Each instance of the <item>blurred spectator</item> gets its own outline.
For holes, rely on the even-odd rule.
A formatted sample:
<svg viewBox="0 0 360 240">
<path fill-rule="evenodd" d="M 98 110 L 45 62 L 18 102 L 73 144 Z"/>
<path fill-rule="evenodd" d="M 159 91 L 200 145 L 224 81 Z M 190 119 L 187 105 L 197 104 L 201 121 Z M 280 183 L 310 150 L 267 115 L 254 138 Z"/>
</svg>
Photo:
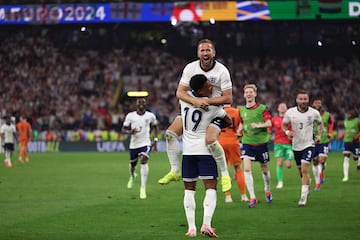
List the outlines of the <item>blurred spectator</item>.
<svg viewBox="0 0 360 240">
<path fill-rule="evenodd" d="M 192 31 L 188 31 L 183 35 L 166 25 L 154 25 L 153 36 L 169 36 L 169 45 L 162 45 L 158 41 L 139 38 L 134 42 L 131 36 L 138 36 L 143 33 L 149 34 L 148 25 L 137 25 L 135 29 L 131 24 L 118 26 L 109 24 L 105 26 L 92 25 L 93 33 L 101 32 L 101 40 L 95 33 L 90 40 L 82 40 L 82 44 L 73 42 L 75 30 L 73 26 L 2 26 L 0 33 L 0 108 L 2 116 L 11 115 L 18 117 L 22 114 L 28 115 L 37 139 L 44 140 L 48 129 L 59 131 L 59 139 L 71 141 L 75 139 L 93 141 L 101 140 L 99 131 L 103 129 L 120 131 L 124 117 L 134 107 L 124 93 L 128 90 L 146 90 L 150 92 L 148 99 L 149 110 L 158 116 L 160 130 L 165 130 L 178 113 L 178 102 L 175 96 L 176 87 L 182 70 L 186 63 L 195 58 L 191 44 L 198 36 L 191 35 Z M 275 113 L 278 101 L 285 101 L 288 106 L 293 106 L 294 92 L 305 86 L 311 96 L 322 97 L 326 109 L 333 113 L 336 124 L 342 120 L 345 114 L 344 109 L 360 107 L 360 63 L 359 56 L 352 48 L 339 46 L 339 41 L 359 40 L 360 25 L 352 22 L 314 22 L 307 24 L 302 22 L 293 23 L 275 22 L 264 24 L 260 22 L 246 24 L 238 23 L 224 23 L 209 27 L 198 25 L 204 37 L 208 36 L 217 43 L 217 49 L 224 55 L 218 56 L 218 60 L 228 65 L 234 84 L 234 105 L 244 104 L 241 90 L 246 83 L 255 83 L 261 89 L 262 95 L 257 97 L 259 102 L 264 103 Z M 337 47 L 324 50 L 311 47 L 319 33 L 325 41 Z M 241 32 L 241 44 L 228 44 L 231 39 L 232 32 Z M 297 38 L 301 31 L 304 33 L 301 40 Z M 179 43 L 188 43 L 183 46 L 179 50 Z M 105 45 L 99 43 L 107 37 Z M 230 34 L 217 34 L 224 31 Z M 80 131 L 81 137 L 75 137 Z M 276 33 L 284 31 L 280 36 Z"/>
</svg>

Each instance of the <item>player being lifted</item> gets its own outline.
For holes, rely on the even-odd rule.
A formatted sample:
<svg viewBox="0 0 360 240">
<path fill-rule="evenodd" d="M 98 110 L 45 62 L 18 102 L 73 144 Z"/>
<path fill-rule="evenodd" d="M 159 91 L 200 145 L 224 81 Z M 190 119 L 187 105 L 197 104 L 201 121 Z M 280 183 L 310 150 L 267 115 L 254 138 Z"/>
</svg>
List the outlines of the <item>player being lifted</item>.
<svg viewBox="0 0 360 240">
<path fill-rule="evenodd" d="M 203 221 L 200 232 L 204 235 L 214 238 L 218 237 L 211 225 L 213 214 L 216 208 L 217 196 L 216 189 L 218 173 L 216 163 L 210 152 L 205 140 L 207 129 L 209 125 L 219 130 L 223 127 L 231 126 L 232 122 L 222 107 L 214 106 L 210 106 L 205 110 L 201 108 L 194 107 L 193 105 L 180 100 L 183 129 L 183 148 L 182 171 L 182 177 L 185 189 L 184 194 L 184 208 L 188 225 L 188 230 L 185 235 L 191 237 L 196 236 L 195 212 L 196 208 L 195 196 L 197 179 L 202 179 L 205 187 L 205 196 L 203 202 L 204 211 L 203 214 Z M 190 86 L 194 97 L 206 97 L 210 95 L 213 87 L 204 74 L 195 74 L 190 81 Z"/>
<path fill-rule="evenodd" d="M 215 105 L 219 106 L 225 104 L 232 104 L 232 84 L 229 71 L 223 64 L 215 60 L 215 47 L 212 41 L 207 39 L 199 40 L 197 51 L 198 60 L 192 62 L 186 65 L 183 71 L 176 94 L 179 99 L 183 101 L 191 104 L 195 107 L 206 109 L 209 105 Z M 167 153 L 171 168 L 170 172 L 160 179 L 158 183 L 163 184 L 167 184 L 171 181 L 180 181 L 179 143 L 178 138 L 182 135 L 183 131 L 182 126 L 182 120 L 179 115 L 169 127 L 166 132 Z M 226 162 L 224 151 L 218 141 L 219 129 L 210 125 L 207 129 L 206 136 L 206 144 L 214 158 L 221 173 L 221 177 L 222 191 L 225 192 L 231 189 L 231 181 Z M 196 74 L 203 74 L 209 79 L 213 89 L 212 94 L 210 98 L 196 98 L 188 94 L 190 78 Z"/>
</svg>

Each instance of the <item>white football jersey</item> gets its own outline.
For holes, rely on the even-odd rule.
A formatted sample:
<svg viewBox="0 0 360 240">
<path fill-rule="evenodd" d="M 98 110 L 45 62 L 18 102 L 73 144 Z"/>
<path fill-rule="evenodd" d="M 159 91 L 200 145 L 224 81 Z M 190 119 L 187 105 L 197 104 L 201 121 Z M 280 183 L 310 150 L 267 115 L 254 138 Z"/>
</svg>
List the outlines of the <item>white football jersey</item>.
<svg viewBox="0 0 360 240">
<path fill-rule="evenodd" d="M 4 143 L 15 143 L 15 140 L 14 133 L 16 133 L 16 127 L 12 124 L 10 125 L 4 124 L 1 126 L 0 133 L 4 133 Z"/>
<path fill-rule="evenodd" d="M 183 155 L 211 155 L 211 154 L 206 145 L 206 132 L 207 128 L 212 120 L 217 117 L 223 118 L 226 114 L 225 110 L 221 107 L 217 106 L 209 106 L 207 111 L 201 108 L 194 108 L 192 105 L 180 100 L 181 108 L 181 113 L 183 128 Z"/>
<path fill-rule="evenodd" d="M 132 128 L 130 129 L 137 129 L 140 131 L 131 135 L 130 145 L 129 148 L 132 149 L 151 145 L 150 132 L 150 125 L 157 125 L 158 123 L 156 116 L 152 113 L 148 111 L 146 111 L 143 115 L 139 115 L 136 111 L 134 111 L 127 114 L 124 121 L 123 126 L 130 127 Z"/>
<path fill-rule="evenodd" d="M 314 135 L 313 127 L 314 129 L 314 122 L 321 122 L 322 120 L 319 111 L 311 107 L 310 106 L 306 112 L 299 112 L 297 107 L 293 107 L 288 109 L 285 114 L 282 122 L 286 124 L 290 123 L 293 133 L 294 131 L 294 136 L 292 140 L 292 147 L 294 151 L 301 151 L 311 146 L 315 146 L 314 138 L 313 133 Z"/>
<path fill-rule="evenodd" d="M 209 79 L 211 84 L 213 87 L 213 92 L 211 97 L 217 97 L 222 95 L 222 91 L 232 89 L 232 84 L 229 71 L 224 65 L 219 62 L 215 61 L 213 68 L 205 72 L 200 66 L 200 60 L 196 60 L 186 65 L 183 71 L 181 79 L 179 84 L 189 88 L 189 85 L 191 77 L 197 74 L 203 74 Z"/>
</svg>

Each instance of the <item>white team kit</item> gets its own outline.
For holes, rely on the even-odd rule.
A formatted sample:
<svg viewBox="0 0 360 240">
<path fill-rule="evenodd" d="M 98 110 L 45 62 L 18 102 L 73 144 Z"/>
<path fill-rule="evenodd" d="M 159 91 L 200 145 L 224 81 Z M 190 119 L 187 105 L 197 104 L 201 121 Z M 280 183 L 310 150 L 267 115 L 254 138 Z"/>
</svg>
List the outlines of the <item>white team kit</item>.
<svg viewBox="0 0 360 240">
<path fill-rule="evenodd" d="M 142 115 L 140 115 L 135 111 L 128 113 L 124 121 L 123 126 L 130 127 L 132 128 L 130 129 L 136 129 L 140 131 L 136 133 L 131 135 L 130 145 L 129 148 L 132 149 L 138 148 L 151 145 L 150 134 L 150 125 L 157 125 L 157 121 L 156 116 L 152 113 L 148 111 L 147 111 Z"/>
<path fill-rule="evenodd" d="M 214 67 L 207 71 L 203 70 L 200 65 L 200 60 L 196 60 L 186 65 L 183 71 L 182 76 L 180 80 L 180 84 L 189 88 L 189 85 L 191 77 L 197 74 L 204 74 L 210 81 L 210 83 L 213 87 L 213 92 L 211 97 L 217 97 L 222 95 L 222 91 L 232 89 L 232 84 L 229 71 L 221 62 L 215 61 Z"/>
<path fill-rule="evenodd" d="M 207 110 L 199 108 L 194 108 L 192 105 L 180 100 L 181 108 L 181 112 L 183 127 L 183 155 L 211 155 L 211 154 L 206 144 L 206 131 L 210 123 L 214 118 L 218 117 L 223 118 L 226 114 L 225 110 L 221 107 L 215 106 L 209 106 Z"/>
<path fill-rule="evenodd" d="M 294 151 L 302 151 L 308 147 L 316 145 L 313 138 L 313 133 L 314 121 L 321 122 L 321 117 L 319 111 L 309 106 L 307 112 L 300 112 L 297 107 L 293 107 L 288 109 L 283 118 L 283 123 L 287 124 L 290 123 L 293 131 L 295 135 L 292 140 L 292 146 Z"/>
<path fill-rule="evenodd" d="M 4 143 L 13 143 L 14 145 L 16 138 L 15 140 L 14 134 L 16 131 L 15 125 L 11 124 L 12 125 L 3 124 L 1 127 L 0 132 L 3 133 L 4 133 Z"/>
</svg>

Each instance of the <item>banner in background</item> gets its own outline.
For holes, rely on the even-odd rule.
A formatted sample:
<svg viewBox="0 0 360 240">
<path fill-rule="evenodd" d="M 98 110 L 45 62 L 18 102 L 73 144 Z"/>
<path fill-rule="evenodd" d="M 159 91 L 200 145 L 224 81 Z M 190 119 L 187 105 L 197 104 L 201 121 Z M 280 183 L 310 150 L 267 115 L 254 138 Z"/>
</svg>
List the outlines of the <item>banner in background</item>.
<svg viewBox="0 0 360 240">
<path fill-rule="evenodd" d="M 360 15 L 360 1 L 356 0 L 355 1 L 347 0 L 302 0 L 298 1 L 268 1 L 269 7 L 271 14 L 271 18 L 274 20 L 304 20 L 327 19 L 359 19 Z"/>
<path fill-rule="evenodd" d="M 120 141 L 114 142 L 116 141 L 94 142 L 52 142 L 38 141 L 28 142 L 28 147 L 27 149 L 29 153 L 34 152 L 121 152 L 128 151 L 129 141 L 123 141 L 125 142 Z M 162 152 L 166 152 L 166 141 L 159 141 L 157 144 L 157 151 Z"/>
<path fill-rule="evenodd" d="M 327 19 L 359 19 L 360 13 L 360 0 L 296 0 L 282 1 L 278 0 L 268 1 L 204 1 L 176 2 L 150 3 L 133 2 L 88 4 L 84 3 L 72 4 L 30 4 L 8 5 L 0 5 L 0 24 L 63 24 L 86 23 L 105 23 L 128 22 L 183 22 L 189 21 L 193 22 L 204 21 L 237 21 L 260 20 L 304 20 Z"/>
<path fill-rule="evenodd" d="M 34 142 L 29 142 L 28 147 L 28 152 L 89 152 L 121 152 L 128 151 L 128 147 L 129 143 L 128 141 L 122 142 L 114 142 L 110 141 L 102 142 L 57 142 L 59 143 L 40 141 Z M 335 140 L 330 142 L 330 151 L 338 151 L 338 152 L 343 150 L 343 141 Z M 159 141 L 157 144 L 157 152 L 166 152 L 166 141 Z M 268 146 L 269 150 L 272 151 L 275 144 L 271 143 Z M 180 140 L 180 152 L 182 149 L 182 143 Z"/>
</svg>

